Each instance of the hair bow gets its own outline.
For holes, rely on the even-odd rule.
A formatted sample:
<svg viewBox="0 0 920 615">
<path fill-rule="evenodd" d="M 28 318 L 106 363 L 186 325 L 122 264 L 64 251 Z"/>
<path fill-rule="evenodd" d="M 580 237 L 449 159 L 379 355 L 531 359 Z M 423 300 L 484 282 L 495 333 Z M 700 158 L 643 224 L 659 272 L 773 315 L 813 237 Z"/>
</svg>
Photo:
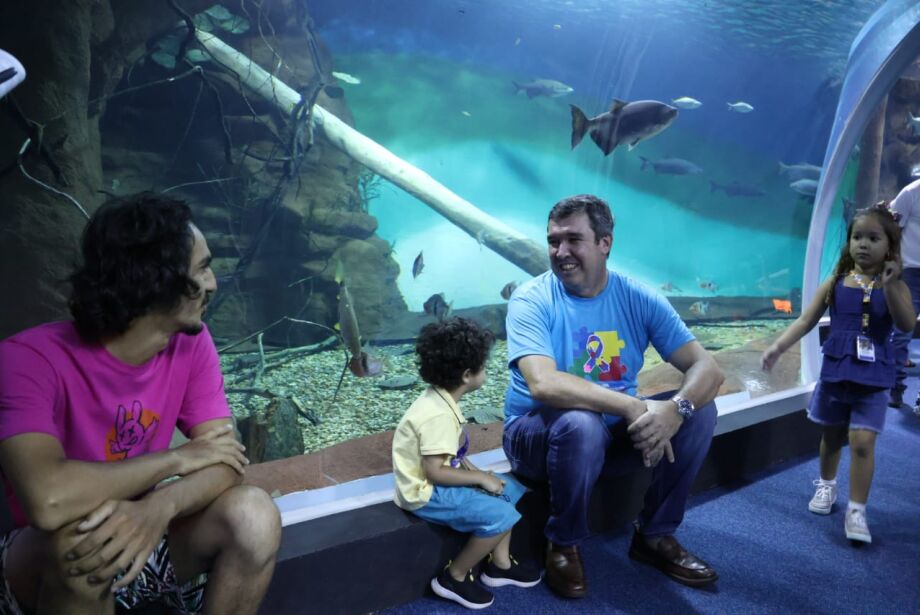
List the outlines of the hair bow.
<svg viewBox="0 0 920 615">
<path fill-rule="evenodd" d="M 901 218 L 901 214 L 897 212 L 892 209 L 887 201 L 881 200 L 873 205 L 872 208 L 878 210 L 886 212 L 897 222 L 899 222 Z"/>
</svg>

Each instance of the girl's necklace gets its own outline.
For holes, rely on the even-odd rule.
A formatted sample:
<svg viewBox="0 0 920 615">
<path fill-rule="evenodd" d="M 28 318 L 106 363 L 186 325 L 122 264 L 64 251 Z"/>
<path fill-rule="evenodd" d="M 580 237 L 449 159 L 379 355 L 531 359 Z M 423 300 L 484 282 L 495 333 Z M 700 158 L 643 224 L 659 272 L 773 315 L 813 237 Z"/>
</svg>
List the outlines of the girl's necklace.
<svg viewBox="0 0 920 615">
<path fill-rule="evenodd" d="M 873 289 L 876 288 L 878 281 L 878 275 L 874 276 L 870 278 L 868 275 L 859 273 L 855 269 L 850 271 L 850 275 L 856 283 L 863 291 L 865 295 L 870 296 Z"/>
</svg>

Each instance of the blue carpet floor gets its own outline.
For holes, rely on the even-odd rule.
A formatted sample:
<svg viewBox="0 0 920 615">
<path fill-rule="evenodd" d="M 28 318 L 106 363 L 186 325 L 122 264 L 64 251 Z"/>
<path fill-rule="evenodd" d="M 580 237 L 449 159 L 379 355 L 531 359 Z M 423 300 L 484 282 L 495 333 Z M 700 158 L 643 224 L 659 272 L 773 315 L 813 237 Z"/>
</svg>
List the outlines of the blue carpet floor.
<svg viewBox="0 0 920 615">
<path fill-rule="evenodd" d="M 810 513 L 806 506 L 813 493 L 812 480 L 817 477 L 817 455 L 778 466 L 739 484 L 708 491 L 693 497 L 678 537 L 685 546 L 711 563 L 718 571 L 721 579 L 710 589 L 692 589 L 671 581 L 657 571 L 627 558 L 630 530 L 596 536 L 581 545 L 589 584 L 588 597 L 575 601 L 558 598 L 543 583 L 531 589 L 501 588 L 495 591 L 495 603 L 484 612 L 533 615 L 564 613 L 838 613 L 920 612 L 920 421 L 906 405 L 900 410 L 889 409 L 885 431 L 877 443 L 875 475 L 867 512 L 874 543 L 856 548 L 844 537 L 843 519 L 848 493 L 849 449 L 842 456 L 837 506 L 829 517 Z M 432 595 L 386 612 L 393 614 L 444 614 L 470 611 Z M 917 378 L 910 378 L 905 401 L 913 402 L 918 392 Z"/>
</svg>

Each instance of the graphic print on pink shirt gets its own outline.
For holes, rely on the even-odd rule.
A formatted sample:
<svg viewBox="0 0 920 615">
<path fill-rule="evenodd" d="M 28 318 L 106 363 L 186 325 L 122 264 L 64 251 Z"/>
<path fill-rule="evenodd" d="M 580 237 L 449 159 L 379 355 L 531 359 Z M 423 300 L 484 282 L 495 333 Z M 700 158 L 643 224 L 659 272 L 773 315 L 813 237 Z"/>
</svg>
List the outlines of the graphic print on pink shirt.
<svg viewBox="0 0 920 615">
<path fill-rule="evenodd" d="M 130 414 L 123 405 L 118 405 L 114 428 L 108 432 L 106 440 L 108 444 L 104 455 L 107 461 L 123 460 L 127 458 L 133 449 L 143 449 L 143 445 L 153 439 L 156 433 L 159 422 L 159 415 L 148 409 L 144 409 L 141 401 L 135 400 Z"/>
</svg>

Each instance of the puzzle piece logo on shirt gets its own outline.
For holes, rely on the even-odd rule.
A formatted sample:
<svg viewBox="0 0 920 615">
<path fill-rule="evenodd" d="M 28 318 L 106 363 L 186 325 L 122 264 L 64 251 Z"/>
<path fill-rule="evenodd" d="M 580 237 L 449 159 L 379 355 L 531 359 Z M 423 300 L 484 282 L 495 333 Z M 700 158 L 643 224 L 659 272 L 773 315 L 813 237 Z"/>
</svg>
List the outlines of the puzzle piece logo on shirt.
<svg viewBox="0 0 920 615">
<path fill-rule="evenodd" d="M 568 372 L 596 382 L 605 382 L 620 381 L 629 367 L 621 363 L 621 352 L 627 344 L 619 338 L 617 331 L 599 331 L 590 333 L 583 327 L 573 335 L 575 341 L 573 363 Z"/>
</svg>

